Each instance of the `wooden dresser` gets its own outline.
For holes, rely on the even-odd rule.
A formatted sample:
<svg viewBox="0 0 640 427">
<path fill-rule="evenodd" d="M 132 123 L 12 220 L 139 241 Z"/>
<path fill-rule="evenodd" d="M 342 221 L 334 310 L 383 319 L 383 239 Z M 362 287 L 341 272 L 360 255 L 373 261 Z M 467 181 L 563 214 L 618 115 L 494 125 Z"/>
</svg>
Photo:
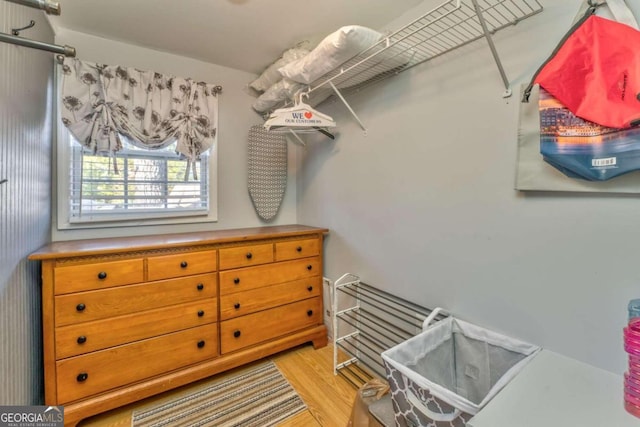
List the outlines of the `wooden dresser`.
<svg viewBox="0 0 640 427">
<path fill-rule="evenodd" d="M 297 225 L 280 226 L 138 237 L 101 239 L 53 243 L 30 255 L 29 259 L 42 261 L 42 289 L 45 404 L 65 406 L 65 425 L 74 426 L 82 419 L 221 372 L 307 342 L 312 342 L 316 349 L 327 344 L 326 328 L 323 324 L 322 285 L 322 242 L 326 229 Z"/>
</svg>

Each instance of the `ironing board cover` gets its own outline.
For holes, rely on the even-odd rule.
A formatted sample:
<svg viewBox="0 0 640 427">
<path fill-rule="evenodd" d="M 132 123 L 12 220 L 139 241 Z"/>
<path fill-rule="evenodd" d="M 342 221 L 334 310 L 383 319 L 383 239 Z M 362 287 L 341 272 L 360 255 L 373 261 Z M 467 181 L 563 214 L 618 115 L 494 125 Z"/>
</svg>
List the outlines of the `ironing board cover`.
<svg viewBox="0 0 640 427">
<path fill-rule="evenodd" d="M 248 188 L 251 199 L 259 217 L 266 221 L 272 220 L 277 214 L 285 193 L 287 180 L 287 161 L 288 155 L 285 135 L 267 131 L 261 124 L 250 127 L 248 139 Z"/>
</svg>

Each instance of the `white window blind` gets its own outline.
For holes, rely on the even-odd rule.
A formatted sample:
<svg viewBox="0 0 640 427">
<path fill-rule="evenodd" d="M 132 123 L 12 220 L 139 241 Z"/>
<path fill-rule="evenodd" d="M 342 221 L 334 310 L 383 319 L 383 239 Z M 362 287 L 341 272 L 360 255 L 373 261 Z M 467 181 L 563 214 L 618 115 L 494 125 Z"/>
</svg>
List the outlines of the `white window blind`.
<svg viewBox="0 0 640 427">
<path fill-rule="evenodd" d="M 152 150 L 140 149 L 125 142 L 122 150 L 117 152 L 114 157 L 94 154 L 69 137 L 69 207 L 68 223 L 78 223 L 160 218 L 199 215 L 206 215 L 209 210 L 209 169 L 208 155 L 202 155 L 201 160 L 191 163 L 182 159 L 175 152 L 175 143 L 160 150 Z M 195 179 L 192 168 L 196 169 Z"/>
</svg>

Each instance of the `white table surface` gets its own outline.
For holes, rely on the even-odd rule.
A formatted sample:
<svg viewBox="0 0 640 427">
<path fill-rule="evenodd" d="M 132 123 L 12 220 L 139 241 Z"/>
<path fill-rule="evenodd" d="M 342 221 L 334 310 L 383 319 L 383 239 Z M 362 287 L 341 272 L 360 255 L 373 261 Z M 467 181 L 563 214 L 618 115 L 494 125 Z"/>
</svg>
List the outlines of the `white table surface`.
<svg viewBox="0 0 640 427">
<path fill-rule="evenodd" d="M 543 350 L 466 425 L 470 427 L 628 427 L 640 427 L 640 419 L 626 412 L 624 408 L 623 385 L 624 381 L 623 377 L 547 350 Z"/>
</svg>

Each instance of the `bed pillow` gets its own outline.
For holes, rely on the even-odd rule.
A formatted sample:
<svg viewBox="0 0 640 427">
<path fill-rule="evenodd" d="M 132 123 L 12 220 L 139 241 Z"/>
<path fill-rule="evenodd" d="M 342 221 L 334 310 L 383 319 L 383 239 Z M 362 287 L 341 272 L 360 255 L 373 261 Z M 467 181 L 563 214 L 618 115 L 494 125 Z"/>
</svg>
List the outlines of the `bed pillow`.
<svg viewBox="0 0 640 427">
<path fill-rule="evenodd" d="M 261 95 L 256 99 L 252 106 L 254 110 L 260 113 L 264 113 L 267 112 L 277 105 L 289 101 L 293 99 L 296 93 L 304 88 L 305 86 L 301 84 L 285 78 L 283 78 L 271 86 Z"/>
<path fill-rule="evenodd" d="M 293 48 L 284 52 L 282 56 L 263 71 L 259 77 L 249 84 L 250 88 L 260 92 L 264 92 L 277 82 L 282 79 L 282 75 L 278 72 L 279 68 L 302 58 L 308 54 L 310 50 L 299 48 Z"/>
<path fill-rule="evenodd" d="M 326 37 L 307 55 L 300 59 L 282 66 L 279 70 L 282 76 L 301 83 L 309 84 L 364 50 L 370 47 L 384 37 L 381 33 L 369 28 L 356 25 L 343 27 Z"/>
</svg>

